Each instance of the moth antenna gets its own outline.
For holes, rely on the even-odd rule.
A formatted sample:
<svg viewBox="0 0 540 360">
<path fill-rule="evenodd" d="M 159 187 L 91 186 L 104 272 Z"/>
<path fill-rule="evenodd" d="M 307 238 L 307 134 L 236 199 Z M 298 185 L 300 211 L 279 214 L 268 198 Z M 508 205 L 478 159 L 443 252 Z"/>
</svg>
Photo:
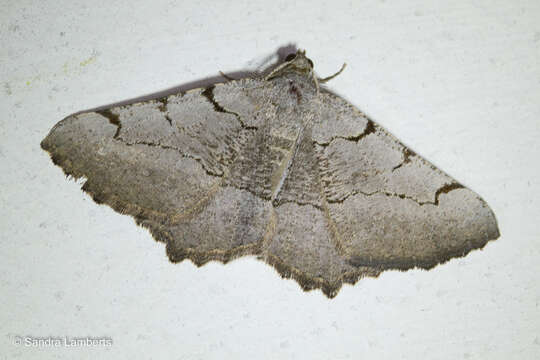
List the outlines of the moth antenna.
<svg viewBox="0 0 540 360">
<path fill-rule="evenodd" d="M 318 79 L 319 83 L 325 83 L 339 75 L 345 68 L 347 64 L 345 63 L 344 63 L 339 71 L 332 75 L 325 78 L 320 78 Z"/>
<path fill-rule="evenodd" d="M 235 79 L 227 75 L 221 71 L 219 71 L 220 75 L 226 79 L 226 80 L 230 81 L 234 81 Z"/>
</svg>

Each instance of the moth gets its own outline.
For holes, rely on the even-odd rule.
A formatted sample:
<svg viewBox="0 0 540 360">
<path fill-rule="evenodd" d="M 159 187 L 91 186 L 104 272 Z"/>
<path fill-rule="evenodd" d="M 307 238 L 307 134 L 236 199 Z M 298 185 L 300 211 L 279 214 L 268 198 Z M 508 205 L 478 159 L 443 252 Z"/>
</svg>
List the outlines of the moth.
<svg viewBox="0 0 540 360">
<path fill-rule="evenodd" d="M 319 289 L 329 297 L 334 297 L 345 282 L 353 284 L 365 276 L 375 276 L 388 269 L 431 268 L 452 258 L 463 256 L 500 236 L 494 213 L 480 197 L 418 155 L 348 102 L 330 92 L 322 84 L 332 77 L 320 79 L 315 76 L 312 62 L 303 51 L 298 51 L 264 77 L 233 80 L 152 100 L 71 115 L 56 124 L 41 145 L 66 175 L 86 179 L 82 187 L 96 202 L 106 204 L 118 212 L 132 216 L 138 224 L 148 229 L 155 239 L 166 244 L 166 252 L 172 263 L 189 259 L 199 267 L 211 260 L 226 262 L 243 255 L 254 255 L 275 267 L 281 276 L 295 279 L 304 290 Z"/>
</svg>

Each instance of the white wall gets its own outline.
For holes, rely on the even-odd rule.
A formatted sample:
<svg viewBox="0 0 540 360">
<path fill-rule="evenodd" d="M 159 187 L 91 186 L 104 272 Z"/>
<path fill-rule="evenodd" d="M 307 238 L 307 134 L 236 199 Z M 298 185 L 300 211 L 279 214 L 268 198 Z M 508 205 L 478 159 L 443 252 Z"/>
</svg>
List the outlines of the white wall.
<svg viewBox="0 0 540 360">
<path fill-rule="evenodd" d="M 0 229 L 0 356 L 25 359 L 167 358 L 172 359 L 349 359 L 534 359 L 540 356 L 539 272 L 540 164 L 540 3 L 536 1 L 264 1 L 208 2 L 202 5 L 192 1 L 3 1 L 0 7 Z M 68 181 L 38 144 L 56 122 L 73 112 L 149 94 L 226 72 L 252 69 L 278 49 L 291 43 L 306 50 L 322 77 L 337 71 L 344 61 L 350 66 L 328 86 L 356 105 L 409 146 L 486 199 L 497 216 L 502 236 L 481 250 L 428 271 L 390 272 L 345 288 L 331 301 L 317 291 L 304 294 L 294 280 L 282 280 L 273 268 L 252 258 L 243 258 L 226 265 L 212 263 L 198 269 L 191 263 L 169 264 L 163 246 L 130 219 L 94 202 L 72 181 Z M 105 336 L 113 339 L 112 347 L 31 347 L 13 344 L 18 336 L 48 337 Z"/>
</svg>

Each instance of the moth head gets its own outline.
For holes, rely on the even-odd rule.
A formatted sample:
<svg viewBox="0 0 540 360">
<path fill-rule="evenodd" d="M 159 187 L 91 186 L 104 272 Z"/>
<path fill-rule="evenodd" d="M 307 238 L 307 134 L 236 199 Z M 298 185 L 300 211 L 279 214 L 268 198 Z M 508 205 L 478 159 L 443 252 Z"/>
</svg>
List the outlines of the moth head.
<svg viewBox="0 0 540 360">
<path fill-rule="evenodd" d="M 314 65 L 311 59 L 307 58 L 304 50 L 299 50 L 295 53 L 291 54 L 286 57 L 285 62 L 275 69 L 267 76 L 267 80 L 293 73 L 296 74 L 308 77 L 313 77 L 313 69 Z"/>
<path fill-rule="evenodd" d="M 288 63 L 291 68 L 301 73 L 307 74 L 312 72 L 314 65 L 311 59 L 307 58 L 305 55 L 305 50 L 298 50 L 295 54 L 290 54 L 286 57 L 285 62 Z"/>
</svg>

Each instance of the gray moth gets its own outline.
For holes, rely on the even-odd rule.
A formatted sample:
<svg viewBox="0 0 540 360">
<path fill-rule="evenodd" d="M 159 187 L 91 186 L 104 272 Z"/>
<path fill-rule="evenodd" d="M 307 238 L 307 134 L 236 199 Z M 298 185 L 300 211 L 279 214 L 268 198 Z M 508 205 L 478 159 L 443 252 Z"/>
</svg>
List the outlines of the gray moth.
<svg viewBox="0 0 540 360">
<path fill-rule="evenodd" d="M 106 204 L 121 213 L 130 215 L 157 240 L 166 244 L 166 252 L 172 263 L 188 259 L 200 266 L 212 260 L 225 262 L 243 255 L 253 255 L 274 266 L 283 277 L 295 279 L 304 290 L 320 289 L 329 297 L 335 297 L 343 283 L 355 284 L 363 276 L 378 276 L 383 270 L 420 268 L 429 269 L 454 257 L 460 257 L 500 236 L 494 213 L 480 197 L 412 151 L 356 108 L 320 85 L 328 79 L 318 79 L 314 74 L 312 61 L 299 50 L 266 76 L 234 80 L 151 100 L 71 115 L 56 124 L 41 144 L 56 164 L 72 177 L 85 179 L 82 189 L 98 203 Z"/>
</svg>

